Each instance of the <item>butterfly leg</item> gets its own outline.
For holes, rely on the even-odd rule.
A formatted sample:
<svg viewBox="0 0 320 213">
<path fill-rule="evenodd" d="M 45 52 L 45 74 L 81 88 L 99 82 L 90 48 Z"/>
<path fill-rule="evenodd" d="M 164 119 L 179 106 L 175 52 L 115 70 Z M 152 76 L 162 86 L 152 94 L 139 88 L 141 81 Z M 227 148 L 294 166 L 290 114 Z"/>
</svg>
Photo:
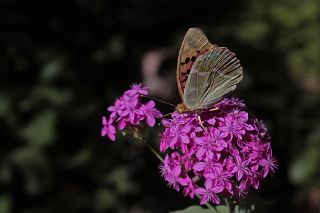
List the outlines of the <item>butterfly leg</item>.
<svg viewBox="0 0 320 213">
<path fill-rule="evenodd" d="M 224 110 L 220 108 L 216 107 L 214 108 L 213 108 L 209 110 L 210 112 L 219 110 L 227 114 L 229 114 Z"/>
<path fill-rule="evenodd" d="M 203 121 L 202 123 L 201 116 L 199 114 L 198 117 L 199 124 L 204 130 L 205 128 L 203 125 Z"/>
<path fill-rule="evenodd" d="M 209 110 L 210 112 L 213 111 L 220 110 L 218 109 L 220 108 L 217 107 L 213 108 Z"/>
</svg>

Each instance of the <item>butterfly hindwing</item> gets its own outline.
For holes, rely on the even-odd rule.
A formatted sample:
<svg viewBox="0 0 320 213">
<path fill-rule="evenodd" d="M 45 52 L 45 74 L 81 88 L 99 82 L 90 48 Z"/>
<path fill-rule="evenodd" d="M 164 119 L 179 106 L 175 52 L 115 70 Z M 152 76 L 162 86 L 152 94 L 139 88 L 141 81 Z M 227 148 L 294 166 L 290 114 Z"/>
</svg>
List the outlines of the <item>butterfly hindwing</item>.
<svg viewBox="0 0 320 213">
<path fill-rule="evenodd" d="M 204 54 L 199 56 L 195 61 L 193 65 L 186 83 L 183 99 L 187 107 L 191 110 L 204 109 L 210 107 L 214 103 L 218 101 L 222 97 L 229 92 L 234 90 L 237 84 L 242 80 L 243 74 L 242 67 L 239 61 L 234 53 L 223 47 L 219 47 L 211 50 Z"/>
<path fill-rule="evenodd" d="M 197 28 L 190 28 L 187 32 L 182 43 L 179 54 L 177 66 L 177 83 L 179 94 L 183 100 L 183 96 L 186 84 L 191 68 L 198 56 L 205 53 L 206 52 L 218 47 L 218 46 L 210 43 L 205 35 L 201 29 Z"/>
</svg>

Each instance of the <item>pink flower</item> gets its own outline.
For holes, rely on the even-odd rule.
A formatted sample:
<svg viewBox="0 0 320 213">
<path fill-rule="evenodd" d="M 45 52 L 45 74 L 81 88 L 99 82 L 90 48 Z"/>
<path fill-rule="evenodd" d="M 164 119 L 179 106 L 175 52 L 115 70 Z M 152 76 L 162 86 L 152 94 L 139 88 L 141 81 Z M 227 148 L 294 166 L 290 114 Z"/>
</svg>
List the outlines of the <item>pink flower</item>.
<svg viewBox="0 0 320 213">
<path fill-rule="evenodd" d="M 227 115 L 223 120 L 224 120 L 224 125 L 223 125 L 219 127 L 220 131 L 224 132 L 230 135 L 231 137 L 230 141 L 233 137 L 234 136 L 240 139 L 242 139 L 242 135 L 244 135 L 245 131 L 239 124 L 240 123 L 235 122 L 232 116 Z"/>
<path fill-rule="evenodd" d="M 108 135 L 108 136 L 113 142 L 115 139 L 115 135 L 116 131 L 115 126 L 121 131 L 129 126 L 136 126 L 141 125 L 144 120 L 146 121 L 147 125 L 151 127 L 155 125 L 156 119 L 161 117 L 162 115 L 159 110 L 155 109 L 155 103 L 152 101 L 145 103 L 141 100 L 141 95 L 148 95 L 148 87 L 142 87 L 141 84 L 135 84 L 115 101 L 114 105 L 107 107 L 108 111 L 110 112 L 109 121 L 103 123 L 102 136 Z M 107 120 L 104 115 L 102 119 Z"/>
<path fill-rule="evenodd" d="M 155 104 L 152 100 L 141 106 L 141 110 L 143 114 L 146 118 L 147 124 L 151 127 L 153 127 L 155 124 L 155 118 L 159 118 L 163 115 L 155 108 Z"/>
<path fill-rule="evenodd" d="M 232 187 L 231 179 L 232 175 L 228 170 L 224 169 L 222 164 L 218 163 L 216 165 L 215 163 L 214 172 L 208 177 L 213 181 L 214 185 L 216 185 L 220 186 L 224 189 L 229 190 L 227 191 L 231 194 L 233 194 Z"/>
<path fill-rule="evenodd" d="M 133 84 L 131 87 L 131 89 L 126 91 L 124 94 L 127 95 L 131 96 L 140 95 L 148 95 L 149 91 L 148 93 L 149 87 L 144 87 L 140 84 Z"/>
<path fill-rule="evenodd" d="M 179 191 L 180 187 L 179 188 L 179 184 L 183 185 L 187 185 L 185 179 L 180 177 L 181 171 L 181 166 L 177 160 L 171 159 L 167 156 L 166 155 L 163 165 L 160 166 L 161 174 L 168 183 L 168 185 L 173 187 L 175 190 Z M 170 156 L 172 157 L 175 156 L 179 158 L 179 156 L 174 153 Z"/>
<path fill-rule="evenodd" d="M 238 153 L 234 155 L 235 160 L 235 164 L 232 173 L 236 173 L 236 178 L 239 182 L 241 180 L 244 174 L 248 176 L 252 175 L 252 173 L 248 165 L 250 164 L 250 159 L 244 160 L 242 159 Z"/>
<path fill-rule="evenodd" d="M 209 127 L 208 129 L 209 130 L 204 133 L 204 137 L 196 137 L 194 138 L 194 142 L 199 145 L 199 148 L 196 154 L 196 155 L 198 159 L 202 159 L 203 155 L 204 155 L 210 159 L 212 159 L 215 152 L 217 152 L 221 151 L 228 146 L 228 144 L 225 140 L 225 139 L 228 135 L 227 133 L 223 132 L 221 133 L 218 129 Z"/>
<path fill-rule="evenodd" d="M 110 113 L 111 111 L 110 118 L 113 119 L 114 119 L 118 114 L 119 116 L 124 108 L 124 104 L 123 106 L 122 101 L 121 99 L 117 99 L 115 102 L 114 106 L 111 106 L 107 108 Z"/>
<path fill-rule="evenodd" d="M 272 155 L 270 137 L 264 124 L 260 121 L 250 116 L 245 110 L 245 104 L 234 97 L 230 99 L 224 99 L 210 108 L 219 108 L 213 111 L 205 110 L 200 113 L 201 118 L 204 128 L 200 127 L 197 113 L 191 113 L 179 114 L 175 111 L 169 119 L 163 119 L 162 122 L 165 128 L 161 135 L 160 144 L 160 152 L 175 153 L 167 155 L 166 160 L 172 164 L 169 175 L 163 177 L 176 189 L 183 188 L 183 195 L 193 197 L 194 193 L 198 194 L 201 198 L 201 205 L 208 202 L 219 203 L 221 197 L 241 197 L 245 195 L 251 187 L 257 189 L 261 186 L 262 181 L 270 174 L 273 174 L 277 168 L 276 161 Z"/>
<path fill-rule="evenodd" d="M 184 185 L 184 191 L 183 192 L 184 196 L 189 196 L 190 198 L 194 198 L 195 191 L 196 187 L 195 183 L 191 180 L 189 176 L 187 176 L 184 180 L 185 185 L 182 184 L 183 187 Z"/>
<path fill-rule="evenodd" d="M 219 163 L 212 159 L 206 158 L 205 157 L 204 161 L 196 162 L 193 167 L 193 170 L 196 172 L 202 172 L 203 177 L 205 177 L 207 179 L 213 177 L 216 169 L 219 165 Z"/>
<path fill-rule="evenodd" d="M 106 118 L 104 115 L 102 119 L 103 127 L 101 131 L 101 136 L 105 136 L 106 135 L 108 136 L 110 140 L 115 141 L 115 136 L 116 132 L 115 128 L 112 123 L 112 121 L 110 118 L 108 122 Z"/>
<path fill-rule="evenodd" d="M 123 98 L 125 108 L 124 109 L 121 113 L 120 116 L 128 120 L 133 125 L 138 123 L 139 121 L 140 116 L 143 115 L 139 105 L 140 105 L 138 97 L 140 96 L 132 96 L 134 97 L 124 95 Z"/>
<path fill-rule="evenodd" d="M 219 204 L 220 202 L 220 200 L 216 193 L 222 192 L 223 190 L 222 186 L 216 186 L 212 184 L 212 180 L 211 179 L 207 179 L 205 182 L 205 188 L 198 187 L 200 188 L 195 189 L 195 193 L 199 196 L 200 196 L 200 203 L 201 205 L 205 204 L 209 202 L 214 202 L 212 203 Z"/>
<path fill-rule="evenodd" d="M 263 158 L 259 160 L 259 166 L 262 166 L 263 169 L 262 172 L 264 179 L 269 173 L 270 171 L 273 174 L 277 168 L 279 166 L 276 163 L 275 157 L 274 159 L 270 153 L 268 153 L 266 157 L 267 158 Z"/>
<path fill-rule="evenodd" d="M 190 132 L 191 128 L 191 126 L 187 125 L 183 125 L 185 126 L 175 126 L 171 128 L 170 129 L 170 134 L 172 137 L 171 144 L 170 142 L 170 147 L 172 147 L 178 142 L 184 143 L 186 144 L 190 142 L 188 134 Z"/>
</svg>

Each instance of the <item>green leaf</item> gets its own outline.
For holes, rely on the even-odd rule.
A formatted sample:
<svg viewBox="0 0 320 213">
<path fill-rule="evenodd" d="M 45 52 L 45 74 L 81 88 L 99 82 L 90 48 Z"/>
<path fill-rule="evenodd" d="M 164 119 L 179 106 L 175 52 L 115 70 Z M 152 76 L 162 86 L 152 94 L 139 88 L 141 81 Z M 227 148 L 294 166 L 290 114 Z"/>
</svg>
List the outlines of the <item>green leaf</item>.
<svg viewBox="0 0 320 213">
<path fill-rule="evenodd" d="M 219 205 L 221 206 L 217 206 L 216 205 L 215 210 L 207 209 L 203 208 L 200 206 L 191 206 L 183 210 L 181 210 L 170 212 L 173 213 L 210 213 L 214 212 L 219 213 L 229 213 L 229 210 L 227 206 Z"/>
<path fill-rule="evenodd" d="M 319 152 L 320 146 L 320 126 L 316 126 L 312 132 L 311 132 L 306 140 L 305 148 L 304 149 L 300 149 L 300 151 L 295 157 L 292 162 L 291 166 L 289 168 L 289 177 L 292 182 L 299 185 L 308 185 L 312 180 L 317 179 L 317 174 L 318 174 L 320 170 L 318 164 L 319 166 L 320 158 Z"/>
<path fill-rule="evenodd" d="M 230 212 L 229 207 L 228 207 L 224 205 L 218 205 L 220 206 L 216 206 L 217 212 L 222 213 L 229 213 Z"/>
<path fill-rule="evenodd" d="M 28 143 L 38 147 L 42 147 L 47 145 L 54 140 L 53 139 L 53 138 L 55 134 L 56 114 L 53 110 L 46 110 L 39 113 L 33 118 L 29 124 L 28 124 L 22 129 L 21 136 L 28 141 Z"/>
<path fill-rule="evenodd" d="M 6 195 L 2 195 L 1 197 L 0 195 L 0 212 L 3 213 L 7 213 L 11 212 L 12 202 L 11 198 L 10 197 Z"/>
<path fill-rule="evenodd" d="M 67 57 L 63 55 L 58 55 L 60 56 L 53 57 L 46 61 L 41 71 L 40 80 L 43 81 L 51 81 L 58 77 L 60 73 L 64 68 L 66 63 Z"/>
<path fill-rule="evenodd" d="M 24 186 L 27 193 L 31 195 L 37 195 L 51 187 L 52 179 L 52 171 L 48 160 L 46 155 L 45 155 L 39 150 L 28 147 L 21 147 L 23 148 L 16 149 L 11 153 L 10 160 L 14 166 L 24 178 L 25 185 Z"/>
</svg>

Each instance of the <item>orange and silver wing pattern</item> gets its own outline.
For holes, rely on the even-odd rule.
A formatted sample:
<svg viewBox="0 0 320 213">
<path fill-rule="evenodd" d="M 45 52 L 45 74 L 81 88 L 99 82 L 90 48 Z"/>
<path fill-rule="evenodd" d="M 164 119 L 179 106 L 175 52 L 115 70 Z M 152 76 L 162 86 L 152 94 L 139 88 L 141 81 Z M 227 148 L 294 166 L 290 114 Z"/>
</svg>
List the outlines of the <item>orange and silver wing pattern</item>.
<svg viewBox="0 0 320 213">
<path fill-rule="evenodd" d="M 187 80 L 192 67 L 198 56 L 199 56 L 215 48 L 218 48 L 218 46 L 209 42 L 206 36 L 201 29 L 197 28 L 190 28 L 187 32 L 183 40 L 180 50 L 178 58 L 177 69 L 177 74 L 176 74 L 178 90 L 181 97 L 184 102 L 183 96 Z"/>
<path fill-rule="evenodd" d="M 219 47 L 211 50 L 204 54 L 199 56 L 195 61 L 190 72 L 186 85 L 184 93 L 184 102 L 187 107 L 191 110 L 196 110 L 209 108 L 226 94 L 235 89 L 238 83 L 242 80 L 243 76 L 243 70 L 239 60 L 236 58 L 236 54 L 223 47 Z"/>
</svg>

